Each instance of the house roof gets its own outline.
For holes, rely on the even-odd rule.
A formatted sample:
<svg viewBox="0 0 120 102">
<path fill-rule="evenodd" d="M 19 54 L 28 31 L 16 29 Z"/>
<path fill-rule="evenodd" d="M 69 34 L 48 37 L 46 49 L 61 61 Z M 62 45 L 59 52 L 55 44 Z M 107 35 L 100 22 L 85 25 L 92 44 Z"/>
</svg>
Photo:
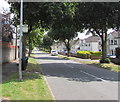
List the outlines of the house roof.
<svg viewBox="0 0 120 102">
<path fill-rule="evenodd" d="M 98 42 L 99 39 L 100 41 L 100 37 L 98 36 L 91 36 L 85 39 L 86 42 Z"/>
<path fill-rule="evenodd" d="M 71 43 L 72 45 L 79 44 L 80 39 L 79 38 L 76 40 L 71 41 Z"/>
<path fill-rule="evenodd" d="M 115 38 L 120 38 L 120 30 L 118 31 L 114 31 L 110 34 Z"/>
</svg>

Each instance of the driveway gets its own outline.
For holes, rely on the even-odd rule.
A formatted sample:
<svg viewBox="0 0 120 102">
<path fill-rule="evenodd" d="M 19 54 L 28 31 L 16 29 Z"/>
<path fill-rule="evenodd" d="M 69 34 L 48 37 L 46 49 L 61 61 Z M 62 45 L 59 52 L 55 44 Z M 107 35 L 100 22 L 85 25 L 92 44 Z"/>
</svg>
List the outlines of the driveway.
<svg viewBox="0 0 120 102">
<path fill-rule="evenodd" d="M 60 58 L 59 58 L 56 56 L 52 56 L 49 54 L 43 53 L 39 51 L 35 51 L 35 57 L 40 64 L 41 67 L 49 85 L 56 100 L 118 100 L 118 73 L 114 72 L 104 69 L 91 66 L 85 64 L 81 64 L 77 62 L 71 60 L 67 60 Z"/>
</svg>

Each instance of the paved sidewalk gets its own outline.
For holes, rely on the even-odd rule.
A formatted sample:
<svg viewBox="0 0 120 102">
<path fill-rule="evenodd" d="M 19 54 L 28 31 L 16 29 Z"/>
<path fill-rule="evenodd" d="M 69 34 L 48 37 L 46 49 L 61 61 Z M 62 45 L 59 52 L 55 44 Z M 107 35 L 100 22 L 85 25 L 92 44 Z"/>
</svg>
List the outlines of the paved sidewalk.
<svg viewBox="0 0 120 102">
<path fill-rule="evenodd" d="M 18 64 L 17 66 L 18 60 L 13 60 L 15 61 L 12 61 L 8 63 L 2 64 L 2 81 L 3 81 L 10 77 L 12 74 L 17 73 L 18 73 Z"/>
</svg>

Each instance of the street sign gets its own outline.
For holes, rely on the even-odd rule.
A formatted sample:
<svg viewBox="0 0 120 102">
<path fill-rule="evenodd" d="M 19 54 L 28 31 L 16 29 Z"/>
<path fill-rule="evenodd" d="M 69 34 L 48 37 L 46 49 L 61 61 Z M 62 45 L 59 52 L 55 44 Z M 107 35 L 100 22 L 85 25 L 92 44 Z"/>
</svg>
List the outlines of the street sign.
<svg viewBox="0 0 120 102">
<path fill-rule="evenodd" d="M 28 31 L 28 25 L 23 25 L 23 33 L 27 33 Z"/>
<path fill-rule="evenodd" d="M 22 28 L 23 33 L 27 33 L 28 31 L 28 25 L 23 25 Z M 20 25 L 17 26 L 18 33 L 20 33 Z"/>
</svg>

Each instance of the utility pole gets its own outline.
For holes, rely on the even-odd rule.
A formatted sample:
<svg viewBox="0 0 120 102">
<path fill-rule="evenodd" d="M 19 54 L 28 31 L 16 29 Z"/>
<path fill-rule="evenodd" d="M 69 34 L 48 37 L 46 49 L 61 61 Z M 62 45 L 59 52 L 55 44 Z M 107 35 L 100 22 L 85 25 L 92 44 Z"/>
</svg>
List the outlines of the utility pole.
<svg viewBox="0 0 120 102">
<path fill-rule="evenodd" d="M 21 4 L 20 15 L 20 42 L 19 46 L 20 50 L 19 63 L 19 79 L 22 80 L 22 40 L 23 34 L 23 30 L 22 25 L 23 27 L 23 0 L 21 0 Z"/>
<path fill-rule="evenodd" d="M 17 32 L 18 34 L 17 29 L 17 25 L 16 28 L 16 35 L 15 46 L 15 61 L 17 58 Z"/>
</svg>

